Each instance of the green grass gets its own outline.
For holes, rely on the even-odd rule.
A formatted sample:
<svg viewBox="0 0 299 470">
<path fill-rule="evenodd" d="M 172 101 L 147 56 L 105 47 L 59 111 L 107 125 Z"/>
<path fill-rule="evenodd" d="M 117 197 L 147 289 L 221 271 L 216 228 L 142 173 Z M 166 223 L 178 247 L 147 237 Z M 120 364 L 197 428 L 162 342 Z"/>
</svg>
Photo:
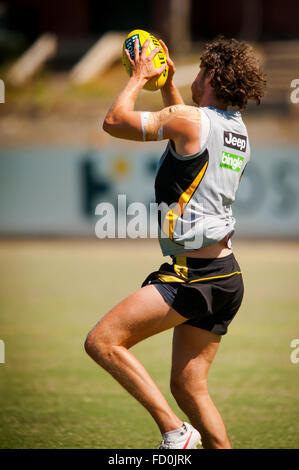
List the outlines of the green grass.
<svg viewBox="0 0 299 470">
<path fill-rule="evenodd" d="M 6 364 L 0 364 L 0 448 L 155 448 L 159 441 L 159 433 L 155 424 L 145 410 L 104 371 L 91 361 L 84 352 L 83 343 L 87 332 L 108 309 L 138 287 L 149 272 L 163 262 L 157 244 L 104 241 L 92 242 L 45 242 L 0 242 L 0 337 L 5 342 Z M 234 244 L 235 252 L 244 273 L 246 293 L 241 309 L 223 340 L 209 376 L 210 392 L 224 419 L 234 448 L 299 448 L 299 407 L 298 400 L 299 378 L 299 365 L 290 362 L 290 340 L 299 337 L 298 309 L 299 305 L 298 278 L 299 244 L 267 243 L 239 243 Z M 185 418 L 176 405 L 169 391 L 169 376 L 171 352 L 171 332 L 165 332 L 136 346 L 133 350 L 149 371 L 179 416 Z"/>
</svg>

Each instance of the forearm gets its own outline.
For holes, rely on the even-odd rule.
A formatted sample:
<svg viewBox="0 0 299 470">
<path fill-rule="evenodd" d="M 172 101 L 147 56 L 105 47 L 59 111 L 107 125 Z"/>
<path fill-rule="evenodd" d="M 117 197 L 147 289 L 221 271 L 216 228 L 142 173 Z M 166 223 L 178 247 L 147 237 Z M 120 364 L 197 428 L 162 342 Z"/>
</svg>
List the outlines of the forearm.
<svg viewBox="0 0 299 470">
<path fill-rule="evenodd" d="M 146 82 L 146 80 L 142 79 L 138 79 L 134 77 L 131 77 L 125 87 L 117 97 L 112 104 L 110 108 L 107 113 L 104 123 L 109 124 L 115 124 L 121 122 L 125 117 L 125 115 L 133 111 L 137 97 L 140 91 Z"/>
<path fill-rule="evenodd" d="M 162 88 L 161 89 L 161 93 L 164 105 L 166 107 L 179 104 L 184 104 L 184 102 L 176 85 L 175 85 L 172 80 L 170 83 L 166 83 L 164 87 Z"/>
<path fill-rule="evenodd" d="M 140 53 L 137 39 L 134 43 L 134 59 L 132 59 L 127 48 L 125 52 L 131 66 L 131 76 L 127 84 L 114 101 L 107 114 L 103 124 L 103 130 L 115 137 L 130 140 L 144 140 L 144 125 L 141 119 L 141 115 L 140 111 L 134 111 L 135 102 L 140 91 L 148 81 L 162 73 L 166 66 L 165 64 L 158 68 L 154 67 L 153 60 L 161 48 L 155 48 L 146 56 L 146 51 L 151 39 L 147 39 L 142 47 L 141 54 Z"/>
</svg>

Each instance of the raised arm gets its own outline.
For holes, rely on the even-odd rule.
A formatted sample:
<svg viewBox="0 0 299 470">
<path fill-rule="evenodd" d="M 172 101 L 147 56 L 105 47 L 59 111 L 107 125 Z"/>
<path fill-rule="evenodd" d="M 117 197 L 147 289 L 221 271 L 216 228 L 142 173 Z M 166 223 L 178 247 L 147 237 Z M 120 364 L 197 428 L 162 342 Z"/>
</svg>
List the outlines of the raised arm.
<svg viewBox="0 0 299 470">
<path fill-rule="evenodd" d="M 199 137 L 200 133 L 201 116 L 199 108 L 182 104 L 176 104 L 165 108 L 157 112 L 142 112 L 134 110 L 135 102 L 139 92 L 147 81 L 163 72 L 164 65 L 157 70 L 152 63 L 153 56 L 159 52 L 159 48 L 154 49 L 147 57 L 146 55 L 147 41 L 144 45 L 140 55 L 137 41 L 135 41 L 135 56 L 134 61 L 131 59 L 128 52 L 126 52 L 131 64 L 131 76 L 127 84 L 120 94 L 116 98 L 109 110 L 104 121 L 103 128 L 106 132 L 115 137 L 129 140 L 144 141 L 152 141 L 165 139 L 169 139 L 175 142 L 177 152 L 186 155 L 198 152 L 200 147 Z"/>
<path fill-rule="evenodd" d="M 170 58 L 168 49 L 165 43 L 161 40 L 159 40 L 163 48 L 166 55 L 168 67 L 168 76 L 167 80 L 165 84 L 161 89 L 161 93 L 163 101 L 165 107 L 171 106 L 173 105 L 184 104 L 184 102 L 177 87 L 176 86 L 173 80 L 175 72 L 175 67 L 174 63 Z"/>
<path fill-rule="evenodd" d="M 134 111 L 135 102 L 139 93 L 148 80 L 161 74 L 166 66 L 166 64 L 157 69 L 153 66 L 152 60 L 161 49 L 156 47 L 147 57 L 146 52 L 150 39 L 144 43 L 140 54 L 138 40 L 134 41 L 134 60 L 132 60 L 127 49 L 124 50 L 131 65 L 131 75 L 127 84 L 114 101 L 107 114 L 103 124 L 103 129 L 111 135 L 118 138 L 122 138 L 130 140 L 143 140 L 142 135 L 142 129 L 140 121 L 140 112 Z"/>
</svg>

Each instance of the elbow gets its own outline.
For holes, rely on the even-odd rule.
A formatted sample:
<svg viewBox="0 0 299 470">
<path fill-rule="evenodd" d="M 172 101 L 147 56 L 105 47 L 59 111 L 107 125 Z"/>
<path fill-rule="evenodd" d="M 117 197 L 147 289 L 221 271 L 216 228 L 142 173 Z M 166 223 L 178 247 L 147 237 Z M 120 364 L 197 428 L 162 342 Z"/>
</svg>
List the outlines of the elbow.
<svg viewBox="0 0 299 470">
<path fill-rule="evenodd" d="M 103 123 L 102 128 L 103 130 L 109 134 L 113 133 L 112 132 L 112 130 L 115 124 L 113 119 L 107 115 Z"/>
<path fill-rule="evenodd" d="M 124 119 L 123 115 L 117 112 L 108 112 L 105 118 L 102 126 L 103 130 L 113 137 L 121 138 L 123 133 L 122 131 L 124 124 Z"/>
</svg>

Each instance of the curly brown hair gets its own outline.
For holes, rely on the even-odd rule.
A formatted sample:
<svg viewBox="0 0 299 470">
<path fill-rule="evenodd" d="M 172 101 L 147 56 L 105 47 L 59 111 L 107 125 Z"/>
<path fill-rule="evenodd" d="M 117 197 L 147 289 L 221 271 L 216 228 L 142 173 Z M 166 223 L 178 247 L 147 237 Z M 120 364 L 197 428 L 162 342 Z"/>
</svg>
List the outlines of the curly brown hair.
<svg viewBox="0 0 299 470">
<path fill-rule="evenodd" d="M 205 45 L 203 54 L 201 58 L 201 67 L 205 67 L 206 73 L 214 69 L 215 73 L 210 85 L 214 88 L 216 97 L 227 105 L 236 106 L 240 109 L 245 109 L 249 100 L 254 100 L 258 106 L 265 92 L 266 82 L 266 78 L 260 68 L 259 62 L 251 46 L 244 41 L 240 42 L 235 39 L 227 39 L 220 35 L 213 41 Z"/>
</svg>

